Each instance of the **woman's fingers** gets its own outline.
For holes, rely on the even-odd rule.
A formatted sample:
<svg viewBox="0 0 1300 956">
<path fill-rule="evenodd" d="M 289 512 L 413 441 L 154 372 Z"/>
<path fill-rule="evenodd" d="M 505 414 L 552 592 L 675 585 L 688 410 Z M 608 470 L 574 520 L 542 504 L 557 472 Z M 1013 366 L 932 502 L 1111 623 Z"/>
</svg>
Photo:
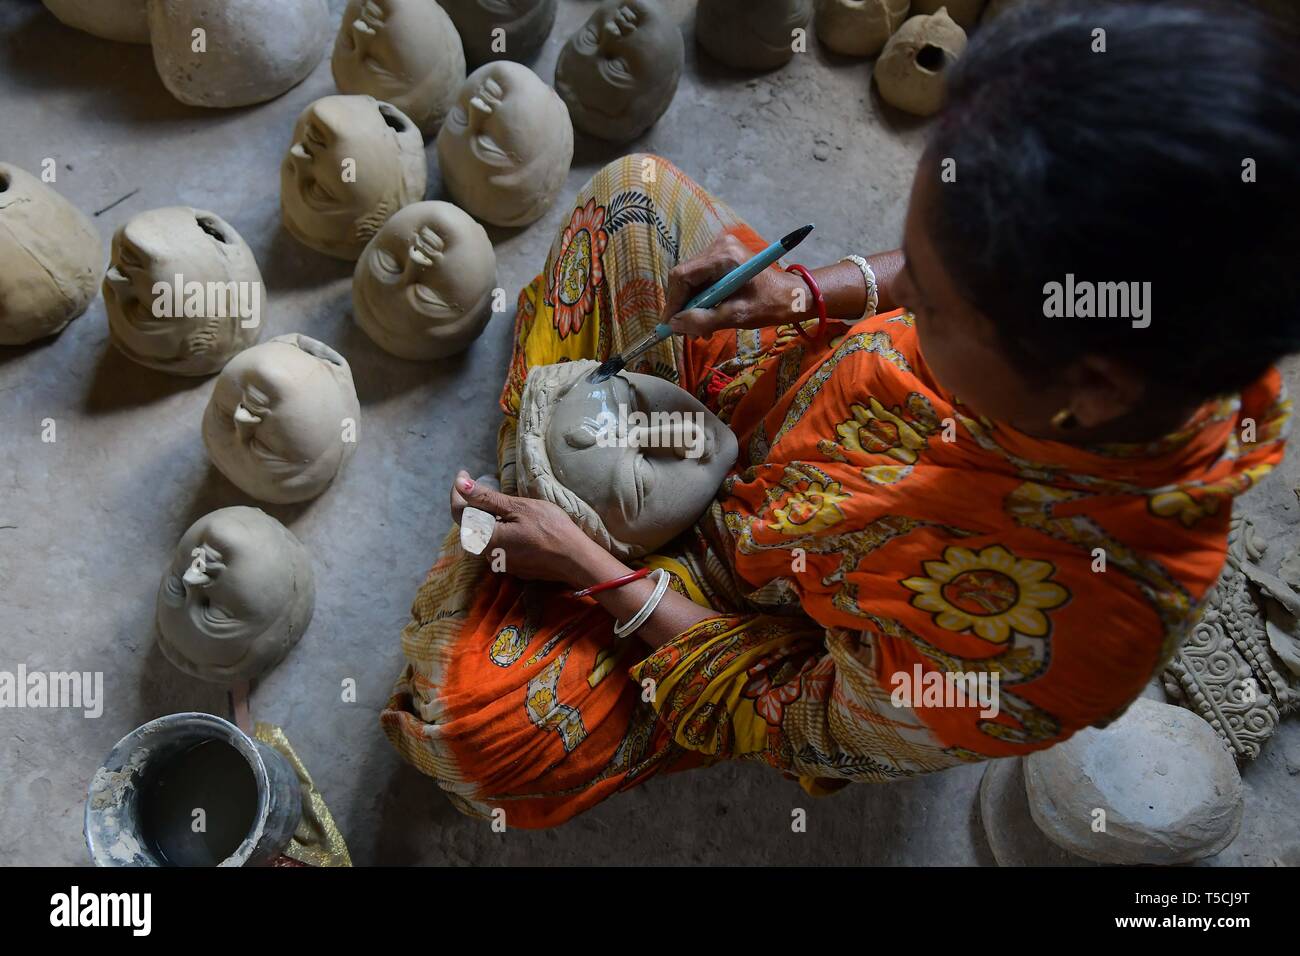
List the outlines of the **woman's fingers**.
<svg viewBox="0 0 1300 956">
<path fill-rule="evenodd" d="M 461 469 L 453 481 L 450 496 L 450 511 L 453 522 L 459 524 L 461 520 L 461 516 L 467 503 L 461 494 L 458 487 L 462 481 L 469 478 L 468 473 Z"/>
<path fill-rule="evenodd" d="M 456 480 L 456 490 L 465 503 L 500 518 L 508 516 L 515 510 L 514 499 L 489 486 L 487 482 L 475 482 L 468 478 L 467 474 L 462 473 Z"/>
</svg>

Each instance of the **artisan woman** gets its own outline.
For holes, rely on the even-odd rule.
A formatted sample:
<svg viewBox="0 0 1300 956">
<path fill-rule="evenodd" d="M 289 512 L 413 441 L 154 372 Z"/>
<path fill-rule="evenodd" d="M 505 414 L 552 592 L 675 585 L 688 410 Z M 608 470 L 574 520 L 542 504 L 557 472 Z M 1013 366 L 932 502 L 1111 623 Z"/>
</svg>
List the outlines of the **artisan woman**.
<svg viewBox="0 0 1300 956">
<path fill-rule="evenodd" d="M 522 292 L 499 443 L 500 491 L 461 472 L 450 495 L 455 520 L 467 503 L 498 516 L 488 553 L 464 553 L 453 534 L 418 595 L 402 643 L 409 663 L 381 720 L 391 742 L 470 814 L 504 808 L 510 826 L 552 826 L 653 775 L 733 759 L 761 760 L 821 794 L 854 781 L 878 782 L 1045 748 L 1120 714 L 1174 651 L 1222 567 L 1232 501 L 1280 461 L 1289 406 L 1272 362 L 1299 348 L 1300 106 L 1294 43 L 1277 25 L 1206 6 L 1065 4 L 1006 14 L 981 27 L 950 76 L 948 98 L 916 173 L 901 250 L 807 271 L 769 270 L 717 309 L 678 312 L 691 295 L 767 244 L 722 203 L 661 158 L 632 155 L 601 170 L 582 191 L 541 275 Z M 706 404 L 737 434 L 740 456 L 704 517 L 670 546 L 630 566 L 591 542 L 557 506 L 513 495 L 515 418 L 528 369 L 565 360 L 606 357 L 638 339 L 664 315 L 678 332 L 633 369 L 669 377 Z M 923 693 L 935 685 L 996 688 L 996 697 Z M 656 573 L 579 598 L 573 592 L 622 579 L 643 566 Z M 632 635 L 616 640 L 613 625 L 642 617 Z M 500 547 L 509 573 L 494 572 L 489 555 Z M 1106 29 L 1106 53 L 1091 52 L 1096 28 Z"/>
</svg>

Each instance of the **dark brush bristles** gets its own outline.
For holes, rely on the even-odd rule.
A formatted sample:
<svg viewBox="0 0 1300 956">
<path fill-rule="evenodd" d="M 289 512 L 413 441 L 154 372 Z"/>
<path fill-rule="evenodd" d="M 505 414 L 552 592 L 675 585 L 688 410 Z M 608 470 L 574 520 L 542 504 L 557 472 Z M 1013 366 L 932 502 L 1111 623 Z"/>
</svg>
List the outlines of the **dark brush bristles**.
<svg viewBox="0 0 1300 956">
<path fill-rule="evenodd" d="M 621 356 L 616 354 L 605 361 L 587 377 L 590 384 L 598 384 L 612 377 L 624 368 L 626 363 Z"/>
</svg>

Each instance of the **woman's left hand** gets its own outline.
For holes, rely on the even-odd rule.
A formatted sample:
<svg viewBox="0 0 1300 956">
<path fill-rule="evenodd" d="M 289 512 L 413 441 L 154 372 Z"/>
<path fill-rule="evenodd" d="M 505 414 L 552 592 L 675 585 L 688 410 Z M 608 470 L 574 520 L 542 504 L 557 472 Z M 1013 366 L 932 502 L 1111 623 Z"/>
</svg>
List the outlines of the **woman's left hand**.
<svg viewBox="0 0 1300 956">
<path fill-rule="evenodd" d="M 465 471 L 460 471 L 453 483 L 451 498 L 452 518 L 459 524 L 463 509 L 468 505 L 496 516 L 496 526 L 487 547 L 489 553 L 499 548 L 504 552 L 504 571 L 522 579 L 539 579 L 574 584 L 585 579 L 602 556 L 607 560 L 612 557 L 584 534 L 562 509 L 550 502 L 507 495 L 490 487 L 485 483 L 475 483 Z"/>
</svg>

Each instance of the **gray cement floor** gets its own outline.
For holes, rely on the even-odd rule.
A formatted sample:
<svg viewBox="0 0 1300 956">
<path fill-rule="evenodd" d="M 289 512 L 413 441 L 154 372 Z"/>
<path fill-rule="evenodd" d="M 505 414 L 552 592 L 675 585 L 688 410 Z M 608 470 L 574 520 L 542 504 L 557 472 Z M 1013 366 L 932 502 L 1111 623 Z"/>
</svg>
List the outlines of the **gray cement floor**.
<svg viewBox="0 0 1300 956">
<path fill-rule="evenodd" d="M 127 198 L 94 220 L 106 247 L 115 229 L 141 210 L 176 203 L 212 209 L 234 224 L 256 253 L 271 297 L 264 336 L 302 331 L 341 350 L 353 367 L 363 410 L 359 452 L 328 493 L 300 507 L 261 506 L 291 527 L 313 553 L 319 599 L 311 628 L 287 660 L 253 689 L 253 716 L 282 725 L 321 787 L 359 864 L 645 863 L 990 864 L 976 809 L 980 767 L 813 800 L 769 769 L 736 765 L 655 780 L 552 832 L 499 834 L 452 811 L 435 784 L 400 762 L 379 731 L 376 717 L 402 664 L 399 637 L 414 593 L 448 524 L 445 492 L 458 467 L 478 474 L 492 466 L 496 398 L 508 352 L 510 316 L 497 317 L 468 354 L 439 363 L 409 364 L 380 353 L 349 319 L 350 267 L 298 246 L 279 226 L 278 165 L 299 111 L 334 87 L 325 61 L 303 85 L 267 105 L 232 111 L 201 111 L 178 104 L 161 88 L 147 48 L 113 44 L 61 27 L 36 0 L 0 0 L 0 158 L 36 173 L 45 157 L 57 159 L 59 191 L 87 213 Z M 154 643 L 153 600 L 168 553 L 187 525 L 211 509 L 249 502 L 207 463 L 198 427 L 212 382 L 176 379 L 135 366 L 109 347 L 102 299 L 58 337 L 29 348 L 0 350 L 0 669 L 104 671 L 107 708 L 98 720 L 65 711 L 0 710 L 0 863 L 81 864 L 88 861 L 80 830 L 88 776 L 120 736 L 153 717 L 186 709 L 226 714 L 225 692 L 179 674 L 162 659 Z M 671 0 L 687 34 L 687 69 L 669 114 L 639 142 L 620 148 L 580 139 L 567 189 L 572 194 L 604 161 L 636 148 L 668 156 L 770 236 L 809 220 L 819 225 L 800 257 L 815 264 L 896 246 L 923 127 L 883 108 L 869 86 L 869 63 L 829 57 L 815 46 L 780 72 L 758 76 L 731 73 L 697 53 L 689 33 L 693 3 Z M 1246 777 L 1251 795 L 1245 834 L 1220 862 L 1300 863 L 1296 775 L 1300 770 L 1300 736 L 1294 722 Z M 539 270 L 568 204 L 523 231 L 494 231 L 501 282 L 511 296 Z M 1297 512 L 1295 456 L 1246 506 L 1275 535 L 1293 528 Z M 549 82 L 560 45 L 591 11 L 591 0 L 562 0 L 559 21 L 534 69 Z M 808 809 L 807 833 L 791 833 L 791 809 Z M 340 702 L 340 681 L 356 679 L 359 701 Z M 39 440 L 45 417 L 57 422 L 57 442 Z M 431 198 L 444 198 L 431 147 Z"/>
</svg>

